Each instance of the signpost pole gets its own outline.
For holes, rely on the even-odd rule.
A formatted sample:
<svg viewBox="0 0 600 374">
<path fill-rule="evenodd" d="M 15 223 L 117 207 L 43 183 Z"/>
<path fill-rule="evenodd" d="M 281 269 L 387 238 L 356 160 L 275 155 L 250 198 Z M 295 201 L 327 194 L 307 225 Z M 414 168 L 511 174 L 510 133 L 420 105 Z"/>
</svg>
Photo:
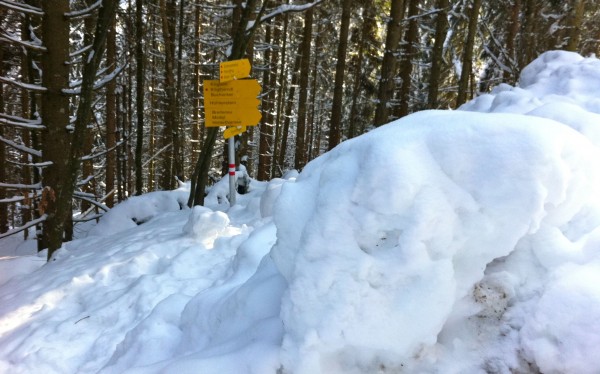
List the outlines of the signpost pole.
<svg viewBox="0 0 600 374">
<path fill-rule="evenodd" d="M 235 136 L 231 136 L 228 141 L 228 152 L 229 174 L 229 198 L 230 206 L 234 206 L 236 202 L 236 173 L 235 150 Z"/>
</svg>

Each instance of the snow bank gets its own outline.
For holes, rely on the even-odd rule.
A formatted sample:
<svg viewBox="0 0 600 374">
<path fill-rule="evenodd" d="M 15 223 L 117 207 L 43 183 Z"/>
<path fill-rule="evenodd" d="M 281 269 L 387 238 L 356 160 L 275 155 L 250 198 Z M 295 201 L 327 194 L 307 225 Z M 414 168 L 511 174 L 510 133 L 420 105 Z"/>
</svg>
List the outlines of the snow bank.
<svg viewBox="0 0 600 374">
<path fill-rule="evenodd" d="M 347 142 L 307 166 L 295 183 L 284 184 L 275 214 L 278 241 L 271 254 L 290 286 L 282 302 L 282 318 L 285 328 L 282 355 L 283 366 L 289 373 L 370 373 L 385 368 L 396 370 L 413 367 L 434 348 L 452 354 L 453 342 L 437 342 L 447 325 L 476 316 L 482 309 L 477 307 L 476 285 L 485 280 L 485 269 L 495 260 L 509 255 L 527 241 L 529 247 L 553 241 L 584 237 L 600 224 L 600 205 L 595 189 L 600 181 L 600 174 L 590 161 L 600 155 L 597 148 L 581 135 L 554 121 L 517 115 L 430 111 L 418 113 L 374 131 L 356 140 Z M 539 255 L 562 258 L 558 263 L 544 262 L 546 272 L 578 257 L 576 253 L 565 253 L 565 248 L 557 246 Z M 511 284 L 497 280 L 498 293 L 515 294 Z M 595 348 L 594 341 L 582 342 L 581 353 Z M 479 367 L 496 358 L 483 356 Z M 538 267 L 534 262 L 524 270 L 528 274 Z M 467 344 L 474 344 L 475 333 L 467 338 Z M 504 307 L 514 301 L 514 297 L 502 303 Z M 452 315 L 459 306 L 463 315 Z"/>
</svg>

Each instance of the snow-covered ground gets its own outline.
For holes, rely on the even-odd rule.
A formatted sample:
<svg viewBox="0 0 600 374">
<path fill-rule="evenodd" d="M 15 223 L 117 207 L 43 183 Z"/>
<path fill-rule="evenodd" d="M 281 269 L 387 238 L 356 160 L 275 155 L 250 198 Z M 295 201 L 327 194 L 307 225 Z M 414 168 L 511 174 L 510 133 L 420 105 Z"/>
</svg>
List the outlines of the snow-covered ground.
<svg viewBox="0 0 600 374">
<path fill-rule="evenodd" d="M 518 88 L 505 85 L 464 105 L 460 111 L 425 111 L 407 117 L 349 141 L 310 163 L 302 172 L 264 183 L 252 181 L 250 194 L 238 196 L 238 205 L 228 208 L 226 180 L 216 185 L 207 198 L 207 207 L 185 208 L 186 188 L 132 198 L 109 211 L 96 227 L 80 227 L 82 238 L 66 244 L 50 264 L 30 253 L 35 246 L 9 239 L 0 242 L 0 326 L 0 373 L 196 373 L 219 374 L 444 373 L 600 373 L 600 146 L 600 60 L 565 52 L 547 52 L 524 70 Z"/>
</svg>

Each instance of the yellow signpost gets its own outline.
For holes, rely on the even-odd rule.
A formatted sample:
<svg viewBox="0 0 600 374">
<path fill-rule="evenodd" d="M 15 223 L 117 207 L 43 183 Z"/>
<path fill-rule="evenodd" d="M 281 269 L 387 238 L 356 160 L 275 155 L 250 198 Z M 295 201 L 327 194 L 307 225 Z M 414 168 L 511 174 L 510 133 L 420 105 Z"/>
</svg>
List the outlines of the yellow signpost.
<svg viewBox="0 0 600 374">
<path fill-rule="evenodd" d="M 260 121 L 262 116 L 258 108 L 260 101 L 257 97 L 260 93 L 261 87 L 257 80 L 246 79 L 250 74 L 251 66 L 248 59 L 231 61 L 220 63 L 220 80 L 204 80 L 204 93 L 205 127 L 217 127 L 224 126 L 228 127 L 224 132 L 224 138 L 228 139 L 229 179 L 230 188 L 229 198 L 231 206 L 235 205 L 236 195 L 235 183 L 236 173 L 234 136 L 245 132 L 247 126 L 256 126 Z"/>
<path fill-rule="evenodd" d="M 233 126 L 254 126 L 258 124 L 262 116 L 258 108 L 260 101 L 257 97 L 261 88 L 259 83 L 255 80 L 235 80 L 224 83 L 214 80 L 204 82 L 205 116 L 205 127 Z"/>
<path fill-rule="evenodd" d="M 233 127 L 228 127 L 224 132 L 224 138 L 227 139 L 231 138 L 234 136 L 241 134 L 247 130 L 246 126 L 231 126 Z"/>
<path fill-rule="evenodd" d="M 251 65 L 248 59 L 242 59 L 238 60 L 230 61 L 220 63 L 220 82 L 226 82 L 239 79 L 246 78 L 250 76 Z"/>
</svg>

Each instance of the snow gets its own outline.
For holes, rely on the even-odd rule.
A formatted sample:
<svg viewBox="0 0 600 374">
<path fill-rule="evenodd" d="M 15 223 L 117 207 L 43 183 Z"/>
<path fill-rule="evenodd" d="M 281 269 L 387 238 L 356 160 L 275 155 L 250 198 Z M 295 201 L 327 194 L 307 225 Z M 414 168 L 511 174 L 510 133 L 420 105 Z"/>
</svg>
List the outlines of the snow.
<svg viewBox="0 0 600 374">
<path fill-rule="evenodd" d="M 251 181 L 249 194 L 238 196 L 236 206 L 228 207 L 226 178 L 210 188 L 205 207 L 186 208 L 188 187 L 131 198 L 107 212 L 97 225 L 76 227 L 79 238 L 64 245 L 46 265 L 27 244 L 12 237 L 0 240 L 0 372 L 5 373 L 344 373 L 597 373 L 600 365 L 600 229 L 600 172 L 594 165 L 600 154 L 600 135 L 598 131 L 600 60 L 565 52 L 548 52 L 524 69 L 518 88 L 503 84 L 454 111 L 422 111 L 343 143 L 297 172 L 266 182 Z"/>
</svg>

